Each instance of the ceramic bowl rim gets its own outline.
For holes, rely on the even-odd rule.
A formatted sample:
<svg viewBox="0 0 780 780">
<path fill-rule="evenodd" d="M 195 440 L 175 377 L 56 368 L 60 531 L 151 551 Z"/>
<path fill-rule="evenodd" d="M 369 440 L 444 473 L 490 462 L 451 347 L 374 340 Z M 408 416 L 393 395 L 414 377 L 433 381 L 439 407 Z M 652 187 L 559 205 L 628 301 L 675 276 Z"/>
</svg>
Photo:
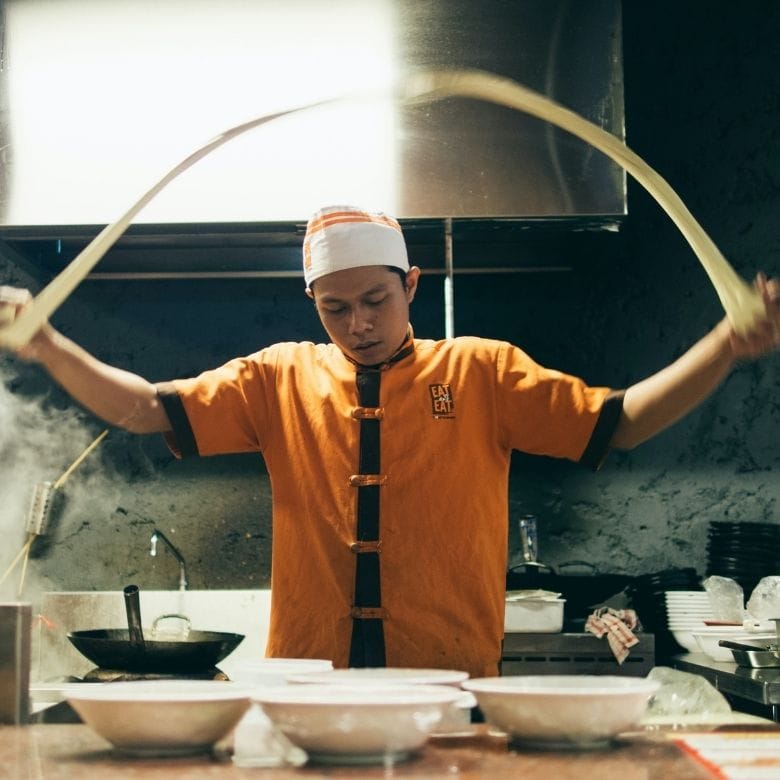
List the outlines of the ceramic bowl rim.
<svg viewBox="0 0 780 780">
<path fill-rule="evenodd" d="M 511 697 L 521 696 L 584 697 L 600 696 L 618 697 L 639 694 L 652 694 L 660 688 L 660 682 L 640 677 L 622 677 L 607 675 L 519 675 L 517 676 L 478 678 L 461 683 L 463 688 L 477 694 L 481 693 L 503 695 Z M 579 681 L 572 686 L 572 680 Z"/>
<path fill-rule="evenodd" d="M 457 703 L 462 694 L 461 689 L 445 685 L 399 685 L 395 686 L 381 685 L 365 685 L 355 686 L 308 683 L 307 684 L 280 686 L 252 692 L 251 696 L 254 703 L 298 707 L 358 707 L 390 709 L 399 709 L 411 706 L 444 705 Z"/>
</svg>

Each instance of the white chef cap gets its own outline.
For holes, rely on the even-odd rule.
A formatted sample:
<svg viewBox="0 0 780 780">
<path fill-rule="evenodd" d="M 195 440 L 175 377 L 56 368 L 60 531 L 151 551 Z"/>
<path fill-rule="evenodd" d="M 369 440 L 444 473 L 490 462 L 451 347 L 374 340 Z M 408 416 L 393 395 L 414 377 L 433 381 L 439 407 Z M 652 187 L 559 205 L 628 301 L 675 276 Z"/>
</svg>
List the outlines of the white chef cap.
<svg viewBox="0 0 780 780">
<path fill-rule="evenodd" d="M 303 244 L 303 259 L 304 275 L 307 288 L 319 277 L 340 270 L 365 266 L 393 266 L 408 272 L 409 266 L 406 245 L 399 223 L 393 218 L 381 212 L 371 212 L 352 206 L 327 206 L 316 212 L 309 220 Z"/>
</svg>

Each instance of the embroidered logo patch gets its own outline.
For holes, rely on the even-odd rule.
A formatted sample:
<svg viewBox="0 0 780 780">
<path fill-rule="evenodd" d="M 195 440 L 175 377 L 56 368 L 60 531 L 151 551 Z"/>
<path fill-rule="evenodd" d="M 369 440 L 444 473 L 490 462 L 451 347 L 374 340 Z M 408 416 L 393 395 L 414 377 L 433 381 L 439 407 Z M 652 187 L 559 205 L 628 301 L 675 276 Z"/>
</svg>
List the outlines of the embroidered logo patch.
<svg viewBox="0 0 780 780">
<path fill-rule="evenodd" d="M 433 384 L 429 386 L 432 408 L 432 413 L 434 418 L 455 418 L 455 407 L 453 393 L 449 384 Z"/>
</svg>

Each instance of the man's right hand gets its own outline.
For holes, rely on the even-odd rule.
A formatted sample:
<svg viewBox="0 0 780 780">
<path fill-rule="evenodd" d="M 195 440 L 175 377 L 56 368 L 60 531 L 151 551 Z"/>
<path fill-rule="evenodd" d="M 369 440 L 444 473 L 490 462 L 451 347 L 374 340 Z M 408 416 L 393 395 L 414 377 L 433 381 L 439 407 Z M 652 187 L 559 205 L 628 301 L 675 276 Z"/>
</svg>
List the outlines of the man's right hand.
<svg viewBox="0 0 780 780">
<path fill-rule="evenodd" d="M 31 294 L 28 290 L 7 286 L 0 286 L 0 327 L 6 326 L 13 322 L 17 315 L 32 298 Z"/>
<path fill-rule="evenodd" d="M 17 316 L 30 304 L 33 299 L 31 292 L 26 289 L 0 285 L 0 329 L 13 323 Z M 24 347 L 15 350 L 15 354 L 23 360 L 34 361 L 39 360 L 39 348 L 43 339 L 50 337 L 52 329 L 47 322 Z M 4 346 L 0 337 L 0 347 Z"/>
</svg>

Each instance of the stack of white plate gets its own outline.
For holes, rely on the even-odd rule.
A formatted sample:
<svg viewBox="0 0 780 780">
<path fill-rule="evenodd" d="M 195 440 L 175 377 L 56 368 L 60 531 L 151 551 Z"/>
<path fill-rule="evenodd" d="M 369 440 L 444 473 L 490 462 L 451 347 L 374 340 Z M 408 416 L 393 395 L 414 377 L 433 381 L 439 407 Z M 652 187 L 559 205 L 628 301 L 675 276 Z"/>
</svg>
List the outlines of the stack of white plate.
<svg viewBox="0 0 780 780">
<path fill-rule="evenodd" d="M 667 615 L 667 624 L 670 631 L 678 643 L 690 652 L 701 652 L 693 633 L 705 627 L 705 621 L 713 619 L 709 595 L 706 591 L 676 591 L 665 591 L 665 600 Z"/>
</svg>

